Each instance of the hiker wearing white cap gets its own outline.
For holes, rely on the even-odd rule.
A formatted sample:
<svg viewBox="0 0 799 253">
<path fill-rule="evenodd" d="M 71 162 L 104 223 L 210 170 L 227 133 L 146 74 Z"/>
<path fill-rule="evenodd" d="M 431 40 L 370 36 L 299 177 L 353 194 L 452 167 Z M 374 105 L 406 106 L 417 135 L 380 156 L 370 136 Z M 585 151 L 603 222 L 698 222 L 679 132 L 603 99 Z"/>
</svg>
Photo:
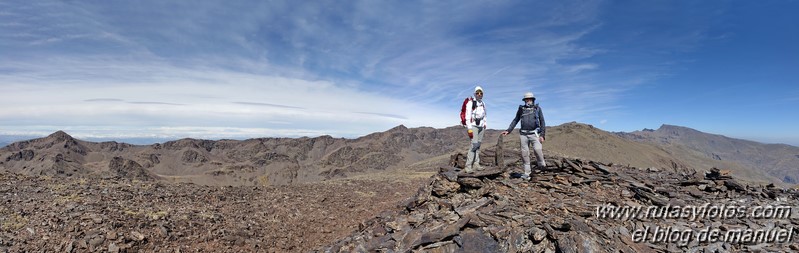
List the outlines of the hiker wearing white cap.
<svg viewBox="0 0 799 253">
<path fill-rule="evenodd" d="M 467 134 L 470 138 L 471 144 L 467 154 L 467 159 L 464 172 L 471 173 L 475 170 L 482 170 L 480 164 L 479 151 L 487 124 L 485 105 L 483 101 L 483 87 L 477 86 L 474 91 L 474 95 L 467 105 L 472 105 L 470 106 L 465 106 L 465 117 L 464 121 L 467 129 Z"/>
<path fill-rule="evenodd" d="M 542 168 L 546 166 L 543 155 L 542 144 L 545 140 L 546 127 L 543 113 L 538 104 L 535 103 L 535 95 L 531 92 L 526 92 L 523 97 L 524 105 L 520 105 L 518 109 L 515 117 L 507 130 L 502 132 L 503 137 L 513 130 L 519 121 L 521 121 L 520 135 L 522 159 L 524 163 L 524 172 L 523 179 L 530 179 L 531 169 L 529 153 L 529 146 L 532 145 L 536 158 L 538 167 Z"/>
</svg>

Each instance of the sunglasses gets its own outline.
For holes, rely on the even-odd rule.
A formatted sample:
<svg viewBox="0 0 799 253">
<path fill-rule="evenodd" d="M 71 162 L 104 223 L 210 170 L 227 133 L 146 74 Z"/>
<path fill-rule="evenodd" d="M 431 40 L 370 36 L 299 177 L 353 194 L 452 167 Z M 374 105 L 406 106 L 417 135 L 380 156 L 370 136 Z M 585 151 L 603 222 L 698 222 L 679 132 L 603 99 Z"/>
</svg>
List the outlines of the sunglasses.
<svg viewBox="0 0 799 253">
<path fill-rule="evenodd" d="M 482 95 L 484 93 L 480 91 L 476 92 L 474 93 L 476 94 L 478 94 Z"/>
</svg>

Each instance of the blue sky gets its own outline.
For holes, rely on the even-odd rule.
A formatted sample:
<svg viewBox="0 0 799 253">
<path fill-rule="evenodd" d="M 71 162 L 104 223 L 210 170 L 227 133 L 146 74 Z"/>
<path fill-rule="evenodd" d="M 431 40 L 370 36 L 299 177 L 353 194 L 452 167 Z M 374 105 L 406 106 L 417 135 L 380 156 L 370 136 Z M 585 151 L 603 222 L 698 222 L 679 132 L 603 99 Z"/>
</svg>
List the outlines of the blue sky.
<svg viewBox="0 0 799 253">
<path fill-rule="evenodd" d="M 534 91 L 550 126 L 573 121 L 591 124 L 608 131 L 631 131 L 671 124 L 734 137 L 799 145 L 799 50 L 799 1 L 173 1 L 13 1 L 0 1 L 0 134 L 48 134 L 60 128 L 78 137 L 238 138 L 280 136 L 319 136 L 355 137 L 400 125 L 443 127 L 457 125 L 460 103 L 478 84 L 484 87 L 490 128 L 506 129 L 524 92 Z"/>
</svg>

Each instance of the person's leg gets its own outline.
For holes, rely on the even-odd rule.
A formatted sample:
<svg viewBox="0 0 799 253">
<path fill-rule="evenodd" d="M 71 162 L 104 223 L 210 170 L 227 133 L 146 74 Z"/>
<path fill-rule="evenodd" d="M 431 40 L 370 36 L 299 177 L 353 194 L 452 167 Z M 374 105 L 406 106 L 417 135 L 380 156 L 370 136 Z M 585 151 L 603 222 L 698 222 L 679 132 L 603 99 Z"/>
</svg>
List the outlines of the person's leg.
<svg viewBox="0 0 799 253">
<path fill-rule="evenodd" d="M 478 132 L 474 133 L 473 138 L 471 138 L 470 145 L 469 149 L 467 153 L 467 160 L 465 166 L 465 172 L 469 173 L 473 172 L 473 163 L 474 165 L 476 159 L 480 159 L 476 157 L 476 153 L 479 149 L 479 145 L 478 138 L 479 134 L 479 130 L 478 128 Z"/>
<path fill-rule="evenodd" d="M 533 147 L 534 151 L 537 161 L 537 167 L 542 168 L 546 167 L 546 163 L 544 159 L 542 147 L 542 143 L 540 142 L 539 138 L 535 136 L 530 136 L 533 140 Z"/>
<path fill-rule="evenodd" d="M 473 167 L 474 168 L 478 170 L 482 170 L 483 169 L 481 165 L 480 164 L 480 158 L 479 153 L 480 155 L 480 149 L 484 135 L 486 129 L 481 127 L 477 127 L 478 130 L 475 139 L 477 139 L 477 143 L 475 153 L 475 157 Z"/>
<path fill-rule="evenodd" d="M 529 151 L 529 143 L 528 136 L 523 134 L 520 134 L 521 153 L 523 164 L 524 162 L 524 174 L 525 176 L 529 176 L 531 172 L 530 160 Z"/>
</svg>

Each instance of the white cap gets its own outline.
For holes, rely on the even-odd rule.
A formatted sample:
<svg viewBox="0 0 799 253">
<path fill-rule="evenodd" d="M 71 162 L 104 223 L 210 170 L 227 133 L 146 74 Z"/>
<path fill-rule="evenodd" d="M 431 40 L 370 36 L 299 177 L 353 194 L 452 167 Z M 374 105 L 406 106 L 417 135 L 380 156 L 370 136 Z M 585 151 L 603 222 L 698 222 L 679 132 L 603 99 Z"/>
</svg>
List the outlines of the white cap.
<svg viewBox="0 0 799 253">
<path fill-rule="evenodd" d="M 535 99 L 535 97 L 533 93 L 531 92 L 526 92 L 524 95 L 523 100 L 526 99 L 530 98 Z"/>
<path fill-rule="evenodd" d="M 477 92 L 479 89 L 479 91 L 483 91 L 482 87 L 480 86 L 476 86 L 474 92 Z"/>
</svg>

